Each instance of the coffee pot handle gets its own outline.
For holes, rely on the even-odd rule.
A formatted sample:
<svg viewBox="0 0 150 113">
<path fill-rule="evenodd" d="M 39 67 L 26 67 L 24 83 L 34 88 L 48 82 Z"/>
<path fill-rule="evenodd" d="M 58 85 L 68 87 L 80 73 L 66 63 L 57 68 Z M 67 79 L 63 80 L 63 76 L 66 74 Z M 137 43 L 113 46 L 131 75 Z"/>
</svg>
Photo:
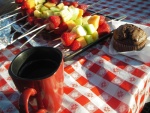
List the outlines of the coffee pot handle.
<svg viewBox="0 0 150 113">
<path fill-rule="evenodd" d="M 29 113 L 28 104 L 28 103 L 30 96 L 33 96 L 37 94 L 37 91 L 33 88 L 27 88 L 29 89 L 25 89 L 21 95 L 19 101 L 19 109 L 20 113 Z M 47 113 L 47 110 L 45 109 L 41 109 L 36 112 L 37 113 Z"/>
</svg>

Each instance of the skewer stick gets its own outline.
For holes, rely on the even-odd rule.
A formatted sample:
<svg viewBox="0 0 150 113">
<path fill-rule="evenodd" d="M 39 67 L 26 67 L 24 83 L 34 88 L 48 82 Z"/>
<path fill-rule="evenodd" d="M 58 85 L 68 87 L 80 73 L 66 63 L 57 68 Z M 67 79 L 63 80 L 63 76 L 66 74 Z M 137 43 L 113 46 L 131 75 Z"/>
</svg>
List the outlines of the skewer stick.
<svg viewBox="0 0 150 113">
<path fill-rule="evenodd" d="M 12 44 L 18 40 L 28 35 L 25 35 L 30 32 L 30 31 L 36 27 L 38 26 L 36 25 L 34 26 L 27 31 L 26 31 L 24 35 L 22 35 L 16 39 L 12 41 L 11 40 L 11 44 Z"/>
<path fill-rule="evenodd" d="M 57 44 L 53 47 L 56 48 L 63 43 L 61 42 Z"/>
<path fill-rule="evenodd" d="M 10 2 L 13 4 L 15 4 L 15 1 Z"/>
<path fill-rule="evenodd" d="M 39 25 L 35 25 L 32 27 L 24 33 L 24 34 L 32 30 Z"/>
<path fill-rule="evenodd" d="M 93 3 L 93 4 L 88 6 L 88 8 L 90 8 L 97 4 L 101 2 L 102 1 L 97 1 L 99 2 Z"/>
<path fill-rule="evenodd" d="M 99 11 L 93 13 L 90 15 L 93 15 L 103 11 L 108 9 L 109 8 L 104 8 L 106 9 L 103 9 Z"/>
<path fill-rule="evenodd" d="M 44 29 L 46 28 L 43 28 L 41 29 L 29 39 L 19 48 L 22 48 L 24 46 L 34 38 Z"/>
<path fill-rule="evenodd" d="M 125 15 L 122 16 L 114 19 L 112 19 L 106 22 L 110 23 L 112 20 L 119 21 L 123 20 L 128 16 Z"/>
<path fill-rule="evenodd" d="M 4 16 L 15 12 L 15 11 L 19 11 L 17 10 L 21 9 L 21 7 L 19 7 L 14 10 L 10 12 L 4 14 L 0 16 L 0 18 Z"/>
<path fill-rule="evenodd" d="M 47 24 L 45 24 L 31 31 L 26 33 L 26 34 L 20 36 L 18 39 L 20 39 L 36 31 L 40 29 L 45 28 Z"/>
<path fill-rule="evenodd" d="M 26 23 L 19 28 L 20 31 L 23 27 L 24 27 L 29 24 L 28 22 Z M 19 31 L 17 30 L 11 34 L 8 38 L 12 36 L 13 35 Z M 13 40 L 13 36 L 11 39 L 11 43 Z"/>
<path fill-rule="evenodd" d="M 79 4 L 82 4 L 84 0 L 81 0 L 77 2 L 81 3 Z M 77 0 L 73 0 L 75 1 Z"/>
<path fill-rule="evenodd" d="M 109 16 L 112 15 L 116 13 L 118 13 L 118 11 L 108 14 L 103 15 L 105 16 Z"/>
<path fill-rule="evenodd" d="M 120 17 L 119 17 L 116 19 L 113 20 L 118 20 L 119 21 L 123 20 L 128 16 L 125 15 Z"/>
<path fill-rule="evenodd" d="M 31 31 L 36 27 L 39 25 L 36 25 L 32 27 L 23 34 L 25 35 Z M 17 38 L 20 39 L 24 37 L 22 34 L 20 37 Z"/>
<path fill-rule="evenodd" d="M 20 13 L 20 12 L 13 14 L 6 17 L 0 19 L 0 21 L 2 21 L 6 19 L 10 18 Z"/>
<path fill-rule="evenodd" d="M 15 23 L 21 20 L 22 20 L 28 16 L 25 16 L 21 18 L 5 26 L 1 28 L 0 29 L 1 30 L 5 29 L 5 28 L 10 26 Z"/>
</svg>

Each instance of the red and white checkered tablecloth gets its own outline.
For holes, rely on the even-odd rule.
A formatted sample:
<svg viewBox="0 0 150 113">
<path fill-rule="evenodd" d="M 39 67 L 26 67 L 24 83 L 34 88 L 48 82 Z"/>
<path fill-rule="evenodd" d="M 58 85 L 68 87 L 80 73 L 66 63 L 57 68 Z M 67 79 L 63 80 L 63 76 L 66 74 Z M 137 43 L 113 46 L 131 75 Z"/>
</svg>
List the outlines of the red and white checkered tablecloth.
<svg viewBox="0 0 150 113">
<path fill-rule="evenodd" d="M 80 55 L 70 62 L 65 62 L 65 72 L 64 89 L 63 102 L 59 113 L 139 113 L 142 109 L 145 103 L 150 95 L 150 62 L 144 63 L 126 56 L 121 55 L 117 55 L 111 56 L 108 52 L 109 39 L 104 45 L 98 44 L 88 50 Z M 0 113 L 18 113 L 17 105 L 19 97 L 19 93 L 15 87 L 8 73 L 8 68 L 13 58 L 21 51 L 20 47 L 24 41 L 24 40 L 16 42 L 15 44 L 9 46 L 5 49 L 0 51 Z M 90 9 L 96 11 L 108 7 L 108 11 L 103 12 L 107 14 L 112 12 L 119 11 L 119 13 L 114 15 L 115 17 L 120 15 L 127 15 L 127 17 L 124 21 L 141 24 L 145 25 L 150 26 L 150 4 L 149 0 L 135 1 L 131 0 L 122 1 L 118 0 L 108 0 L 106 1 L 102 0 L 98 3 L 99 0 L 81 0 L 83 3 L 90 4 L 98 2 Z M 28 43 L 23 49 L 30 47 L 32 46 Z"/>
</svg>

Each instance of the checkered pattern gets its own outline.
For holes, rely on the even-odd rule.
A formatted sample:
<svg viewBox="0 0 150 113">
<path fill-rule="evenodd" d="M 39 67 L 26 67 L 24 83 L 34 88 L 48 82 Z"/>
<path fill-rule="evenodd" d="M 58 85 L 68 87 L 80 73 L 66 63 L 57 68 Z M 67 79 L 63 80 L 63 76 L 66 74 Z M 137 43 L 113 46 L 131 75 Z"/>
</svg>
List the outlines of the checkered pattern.
<svg viewBox="0 0 150 113">
<path fill-rule="evenodd" d="M 123 1 L 115 0 L 106 0 L 108 1 L 104 0 L 82 0 L 84 4 L 85 3 L 91 5 L 92 2 L 98 4 L 94 4 L 90 9 L 90 10 L 97 11 L 102 10 L 100 9 L 109 8 L 105 11 L 100 12 L 100 13 L 105 15 L 106 13 L 106 15 L 111 14 L 115 12 L 117 13 L 114 14 L 109 16 L 111 16 L 116 17 L 124 15 L 128 16 L 127 17 L 124 21 L 131 22 L 135 23 L 142 24 L 150 26 L 150 11 L 149 13 L 150 2 L 147 0 L 141 0 L 143 1 L 137 0 L 121 0 Z"/>
<path fill-rule="evenodd" d="M 111 56 L 108 52 L 109 39 L 104 45 L 98 44 L 85 52 L 74 58 L 75 61 L 65 63 L 65 74 L 64 89 L 63 102 L 61 108 L 59 112 L 62 113 L 132 113 L 139 113 L 142 109 L 146 101 L 150 94 L 150 63 L 143 63 L 139 61 L 125 56 L 119 55 Z M 21 41 L 9 46 L 4 50 L 0 50 L 0 113 L 18 113 L 18 105 L 19 93 L 15 87 L 7 71 L 12 60 L 15 56 L 17 54 L 21 51 L 20 47 L 25 40 L 21 40 Z M 113 12 L 117 11 L 120 13 L 112 15 L 115 17 L 126 14 L 128 17 L 124 21 L 142 24 L 150 26 L 150 3 L 148 0 L 140 1 L 134 1 L 130 0 L 126 1 L 114 0 L 110 0 L 98 2 L 100 0 L 81 0 L 81 2 L 91 5 L 93 3 L 97 3 L 89 9 L 96 11 L 108 7 L 107 11 L 103 12 L 103 14 L 109 14 Z M 31 47 L 28 43 L 23 49 Z"/>
<path fill-rule="evenodd" d="M 110 56 L 108 52 L 108 45 L 107 43 L 103 47 L 102 49 L 100 45 L 98 45 L 85 53 L 79 56 L 79 57 L 78 61 L 73 63 L 73 64 L 66 67 L 65 66 L 66 78 L 70 80 L 65 82 L 68 91 L 68 87 L 71 87 L 67 93 L 68 96 L 72 98 L 84 107 L 87 111 L 91 113 L 92 112 L 94 113 L 99 111 L 103 112 L 107 112 L 114 113 L 112 112 L 126 113 L 130 112 L 131 109 L 133 113 L 134 113 L 140 110 L 149 95 L 149 86 L 148 84 L 150 79 L 149 74 L 150 68 L 149 66 L 138 61 L 132 59 L 125 56 L 118 55 L 114 56 Z M 90 112 L 86 105 L 91 106 Z M 138 64 L 134 67 L 133 64 Z M 145 91 L 142 90 L 145 89 Z"/>
</svg>

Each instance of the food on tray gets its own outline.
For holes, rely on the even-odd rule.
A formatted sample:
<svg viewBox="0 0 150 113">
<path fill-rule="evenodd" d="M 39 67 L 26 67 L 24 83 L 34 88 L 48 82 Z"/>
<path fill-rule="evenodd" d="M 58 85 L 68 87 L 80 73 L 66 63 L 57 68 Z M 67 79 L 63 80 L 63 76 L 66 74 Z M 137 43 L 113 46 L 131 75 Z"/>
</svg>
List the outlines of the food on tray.
<svg viewBox="0 0 150 113">
<path fill-rule="evenodd" d="M 63 45 L 68 46 L 70 46 L 76 38 L 77 36 L 77 34 L 75 33 L 68 32 L 64 32 L 61 37 L 61 42 L 62 40 Z"/>
<path fill-rule="evenodd" d="M 98 15 L 92 15 L 94 16 L 90 16 L 86 21 L 85 23 L 85 20 L 83 21 L 82 22 L 80 25 L 76 24 L 70 25 L 73 26 L 71 30 L 69 30 L 71 36 L 73 32 L 74 37 L 73 38 L 69 38 L 69 36 L 67 35 L 63 35 L 67 33 L 65 32 L 61 35 L 61 39 L 63 43 L 65 46 L 69 46 L 71 50 L 75 51 L 86 46 L 87 45 L 97 40 L 99 37 L 100 36 L 110 33 L 110 28 L 106 21 L 103 18 L 105 17 Z M 68 40 L 70 40 L 69 42 L 71 42 L 72 43 L 67 44 L 65 43 L 69 43 L 68 42 Z M 101 16 L 103 20 L 103 21 L 102 23 Z M 95 20 L 96 21 L 91 21 L 91 20 Z M 76 35 L 76 36 L 74 35 L 75 33 Z M 82 17 L 85 18 L 87 17 Z M 100 22 L 100 26 L 99 24 Z"/>
<path fill-rule="evenodd" d="M 101 36 L 110 32 L 110 28 L 108 24 L 105 20 L 105 16 L 94 14 L 96 15 L 88 15 L 91 13 L 87 13 L 88 11 L 87 12 L 88 5 L 84 4 L 78 4 L 78 2 L 68 2 L 66 1 L 59 3 L 61 1 L 55 0 L 16 0 L 16 2 L 21 7 L 21 11 L 22 11 L 24 16 L 24 14 L 28 15 L 27 20 L 30 24 L 31 25 L 36 25 L 40 26 L 45 24 L 46 25 L 45 29 L 48 30 L 53 31 L 53 33 L 59 35 L 63 45 L 67 47 L 71 47 L 69 48 L 74 51 L 79 49 L 95 41 Z"/>
<path fill-rule="evenodd" d="M 145 45 L 147 41 L 147 33 L 146 35 L 145 31 L 138 27 L 132 24 L 125 24 L 120 26 L 114 31 L 113 36 L 113 45 L 114 49 L 118 51 L 119 52 L 129 51 L 138 50 L 142 50 L 140 49 L 144 48 Z"/>
</svg>

